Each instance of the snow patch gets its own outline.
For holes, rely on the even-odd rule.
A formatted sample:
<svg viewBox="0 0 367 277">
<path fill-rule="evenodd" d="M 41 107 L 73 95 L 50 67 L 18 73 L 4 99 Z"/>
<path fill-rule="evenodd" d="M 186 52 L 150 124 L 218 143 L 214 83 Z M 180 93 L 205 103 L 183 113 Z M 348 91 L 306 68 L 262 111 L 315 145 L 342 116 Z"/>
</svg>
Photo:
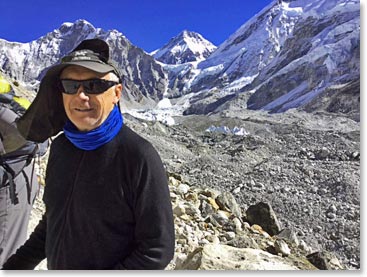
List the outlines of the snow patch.
<svg viewBox="0 0 367 277">
<path fill-rule="evenodd" d="M 167 98 L 165 98 L 160 101 L 158 103 L 156 107 L 158 109 L 167 109 L 172 107 L 172 105 L 169 99 Z"/>
<path fill-rule="evenodd" d="M 138 118 L 149 121 L 157 121 L 170 126 L 175 125 L 175 121 L 169 112 L 163 112 L 159 110 L 151 110 L 153 109 L 145 110 L 139 109 L 135 109 L 133 110 L 129 110 L 126 112 L 136 118 Z"/>
<path fill-rule="evenodd" d="M 236 126 L 232 129 L 226 126 L 215 126 L 213 125 L 206 129 L 205 132 L 216 133 L 228 134 L 240 136 L 245 136 L 249 134 L 244 128 L 241 128 Z"/>
</svg>

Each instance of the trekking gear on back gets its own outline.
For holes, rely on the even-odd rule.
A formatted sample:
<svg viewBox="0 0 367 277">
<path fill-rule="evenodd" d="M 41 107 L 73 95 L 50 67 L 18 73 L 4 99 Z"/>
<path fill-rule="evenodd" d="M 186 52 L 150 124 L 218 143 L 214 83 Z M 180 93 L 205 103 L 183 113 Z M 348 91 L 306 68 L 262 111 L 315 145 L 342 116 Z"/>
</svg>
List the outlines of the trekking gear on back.
<svg viewBox="0 0 367 277">
<path fill-rule="evenodd" d="M 36 156 L 39 149 L 37 144 L 32 142 L 27 142 L 23 147 L 7 154 L 0 155 L 0 176 L 0 187 L 4 187 L 9 185 L 9 189 L 11 202 L 15 205 L 19 203 L 16 190 L 16 184 L 15 179 L 19 174 L 23 174 L 24 178 L 26 181 L 27 191 L 27 195 L 28 203 L 31 204 L 31 194 L 32 184 L 29 179 L 24 170 L 24 168 L 28 166 Z M 32 181 L 33 175 L 33 169 L 31 179 Z"/>
<path fill-rule="evenodd" d="M 48 141 L 44 144 L 39 144 L 26 140 L 19 131 L 15 121 L 23 116 L 30 104 L 29 100 L 25 98 L 17 96 L 10 82 L 0 73 L 0 268 L 7 259 L 26 241 L 27 237 L 28 224 L 30 217 L 33 204 L 40 188 L 35 171 L 35 157 L 43 155 L 47 151 Z"/>
<path fill-rule="evenodd" d="M 28 203 L 31 204 L 31 196 L 32 182 L 34 170 L 34 165 L 30 179 L 23 169 L 28 166 L 37 155 L 41 155 L 38 144 L 30 141 L 26 141 L 21 135 L 17 129 L 15 121 L 21 115 L 25 112 L 25 108 L 20 105 L 14 98 L 16 97 L 6 92 L 7 88 L 3 78 L 0 97 L 0 188 L 9 186 L 9 192 L 11 203 L 15 205 L 19 203 L 16 188 L 16 179 L 19 174 L 23 174 L 27 188 Z M 23 98 L 17 97 L 18 100 Z M 11 88 L 8 92 L 12 92 Z"/>
</svg>

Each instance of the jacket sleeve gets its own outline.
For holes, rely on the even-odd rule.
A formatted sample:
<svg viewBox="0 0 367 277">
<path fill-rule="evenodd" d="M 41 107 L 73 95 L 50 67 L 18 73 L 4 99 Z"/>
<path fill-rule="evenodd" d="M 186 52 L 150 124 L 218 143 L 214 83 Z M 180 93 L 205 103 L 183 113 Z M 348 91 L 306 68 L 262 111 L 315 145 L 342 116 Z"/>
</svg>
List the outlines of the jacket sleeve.
<svg viewBox="0 0 367 277">
<path fill-rule="evenodd" d="M 7 261 L 4 264 L 2 269 L 7 270 L 30 270 L 35 268 L 42 260 L 46 258 L 45 251 L 46 224 L 46 219 L 45 214 L 33 232 L 23 246 L 19 247 L 16 253 L 9 257 Z"/>
<path fill-rule="evenodd" d="M 135 188 L 133 191 L 133 210 L 136 223 L 135 232 L 135 238 L 136 244 L 133 252 L 117 265 L 115 269 L 164 269 L 173 257 L 175 244 L 174 231 L 173 215 L 166 173 L 161 160 L 155 149 L 150 144 L 144 148 L 144 154 L 141 162 L 135 172 L 137 172 Z"/>
</svg>

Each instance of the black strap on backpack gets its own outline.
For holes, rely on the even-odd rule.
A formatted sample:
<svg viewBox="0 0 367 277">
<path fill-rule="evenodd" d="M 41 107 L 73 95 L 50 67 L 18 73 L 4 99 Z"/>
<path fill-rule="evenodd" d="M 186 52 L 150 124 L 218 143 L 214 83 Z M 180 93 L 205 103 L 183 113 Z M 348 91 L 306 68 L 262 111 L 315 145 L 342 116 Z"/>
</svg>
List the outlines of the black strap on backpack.
<svg viewBox="0 0 367 277">
<path fill-rule="evenodd" d="M 35 164 L 33 163 L 32 171 L 31 176 L 31 181 L 29 181 L 29 179 L 25 171 L 24 170 L 25 167 L 31 163 L 33 158 L 35 157 L 38 152 L 39 148 L 37 144 L 36 147 L 34 149 L 32 154 L 28 156 L 27 163 L 26 161 L 26 165 L 21 171 L 23 175 L 26 182 L 27 190 L 27 195 L 28 203 L 31 204 L 31 196 L 33 181 L 33 177 Z"/>
<path fill-rule="evenodd" d="M 17 196 L 16 189 L 16 185 L 14 181 L 15 177 L 15 173 L 11 167 L 6 163 L 1 162 L 2 166 L 4 167 L 8 182 L 9 182 L 9 191 L 11 203 L 15 205 L 19 203 L 19 200 Z"/>
<path fill-rule="evenodd" d="M 17 173 L 13 168 L 11 164 L 9 164 L 0 154 L 0 165 L 5 169 L 5 173 L 7 178 L 2 182 L 8 182 L 9 186 L 9 191 L 11 203 L 15 205 L 19 203 L 16 191 L 16 185 L 15 178 L 21 173 L 23 175 L 27 189 L 27 195 L 28 203 L 31 204 L 31 197 L 32 183 L 34 171 L 34 163 L 33 165 L 31 177 L 31 182 L 24 170 L 32 161 L 32 160 L 37 154 L 39 150 L 38 145 L 34 144 L 33 150 L 28 154 L 21 157 L 16 157 L 18 158 L 17 162 L 23 162 L 22 168 L 17 168 Z"/>
</svg>

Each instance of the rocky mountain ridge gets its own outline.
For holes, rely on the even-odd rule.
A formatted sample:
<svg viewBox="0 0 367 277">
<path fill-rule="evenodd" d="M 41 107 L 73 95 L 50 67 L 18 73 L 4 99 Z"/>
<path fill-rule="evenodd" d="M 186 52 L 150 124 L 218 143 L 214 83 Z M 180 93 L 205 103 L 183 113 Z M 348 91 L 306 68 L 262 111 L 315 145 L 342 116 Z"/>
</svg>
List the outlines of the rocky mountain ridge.
<svg viewBox="0 0 367 277">
<path fill-rule="evenodd" d="M 64 23 L 60 28 L 53 31 L 35 41 L 28 43 L 16 43 L 0 40 L 0 67 L 5 74 L 12 79 L 20 83 L 29 89 L 37 89 L 40 80 L 44 74 L 48 67 L 58 62 L 61 58 L 72 50 L 83 40 L 98 37 L 107 41 L 112 49 L 111 54 L 112 59 L 117 63 L 122 75 L 124 78 L 124 98 L 126 101 L 122 104 L 131 103 L 140 103 L 141 106 L 148 105 L 155 105 L 155 102 L 162 98 L 167 86 L 166 75 L 161 66 L 149 55 L 139 48 L 135 46 L 121 33 L 116 30 L 105 31 L 95 27 L 87 21 L 81 19 L 73 23 Z"/>
<path fill-rule="evenodd" d="M 355 120 L 359 120 L 360 100 L 359 96 L 360 84 L 359 78 L 360 66 L 360 9 L 358 0 L 337 0 L 287 1 L 274 1 L 243 25 L 216 49 L 200 35 L 185 31 L 153 55 L 158 59 L 162 59 L 163 63 L 136 46 L 132 45 L 124 35 L 116 30 L 105 31 L 94 27 L 84 20 L 79 20 L 74 23 L 65 23 L 58 29 L 51 32 L 35 41 L 23 44 L 0 40 L 0 67 L 7 75 L 30 88 L 36 89 L 43 74 L 43 69 L 58 61 L 60 57 L 72 49 L 83 39 L 97 37 L 104 39 L 110 44 L 113 58 L 122 72 L 125 87 L 122 104 L 127 108 L 154 108 L 157 103 L 164 98 L 170 98 L 173 105 L 177 105 L 177 109 L 182 109 L 179 103 L 186 102 L 184 114 L 206 114 L 239 109 L 263 109 L 272 112 L 283 112 L 292 108 L 302 109 L 308 111 L 325 111 L 347 114 Z M 202 51 L 197 54 L 187 43 L 181 44 L 188 36 Z"/>
<path fill-rule="evenodd" d="M 181 81 L 191 84 L 188 93 L 197 92 L 190 102 L 190 107 L 185 114 L 205 114 L 237 108 L 238 102 L 242 103 L 240 108 L 262 109 L 274 112 L 282 112 L 292 108 L 302 109 L 307 111 L 324 110 L 349 114 L 354 120 L 359 120 L 360 61 L 360 19 L 359 1 L 334 0 L 330 1 L 274 1 L 242 26 L 209 57 L 185 73 L 186 78 Z M 176 84 L 180 91 L 180 83 Z M 197 70 L 198 74 L 191 74 Z"/>
</svg>

